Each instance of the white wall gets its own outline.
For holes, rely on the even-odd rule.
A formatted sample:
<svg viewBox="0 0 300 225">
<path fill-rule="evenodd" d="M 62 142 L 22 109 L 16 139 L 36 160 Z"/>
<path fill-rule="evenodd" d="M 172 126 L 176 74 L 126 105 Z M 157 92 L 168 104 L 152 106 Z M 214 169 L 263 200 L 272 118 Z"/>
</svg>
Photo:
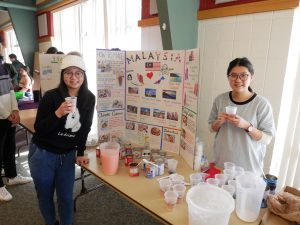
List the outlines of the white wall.
<svg viewBox="0 0 300 225">
<path fill-rule="evenodd" d="M 162 44 L 162 40 L 159 26 L 148 26 L 150 27 L 146 27 L 142 28 L 141 33 L 141 50 L 161 50 L 163 49 Z"/>
</svg>

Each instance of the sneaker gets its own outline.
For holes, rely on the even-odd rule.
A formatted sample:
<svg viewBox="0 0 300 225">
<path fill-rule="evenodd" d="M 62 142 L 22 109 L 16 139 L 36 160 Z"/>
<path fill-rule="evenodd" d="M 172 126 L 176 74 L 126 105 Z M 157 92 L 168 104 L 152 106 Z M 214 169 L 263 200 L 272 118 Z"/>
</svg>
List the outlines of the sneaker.
<svg viewBox="0 0 300 225">
<path fill-rule="evenodd" d="M 24 177 L 20 175 L 17 175 L 17 176 L 11 179 L 9 177 L 7 184 L 7 185 L 11 186 L 9 185 L 23 184 L 27 183 L 32 182 L 32 178 L 30 177 Z"/>
<path fill-rule="evenodd" d="M 12 196 L 7 190 L 4 186 L 0 188 L 0 201 L 8 201 L 12 200 L 13 197 Z"/>
</svg>

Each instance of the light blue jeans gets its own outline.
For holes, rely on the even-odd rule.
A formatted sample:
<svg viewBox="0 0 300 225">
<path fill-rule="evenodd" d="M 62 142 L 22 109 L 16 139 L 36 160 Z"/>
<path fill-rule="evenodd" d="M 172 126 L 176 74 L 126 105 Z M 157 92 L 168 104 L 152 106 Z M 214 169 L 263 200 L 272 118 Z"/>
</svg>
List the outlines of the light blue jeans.
<svg viewBox="0 0 300 225">
<path fill-rule="evenodd" d="M 60 225 L 71 225 L 73 221 L 73 191 L 75 175 L 75 161 L 76 153 L 73 151 L 67 154 L 55 154 L 40 148 L 31 142 L 29 152 L 28 159 L 30 170 L 35 186 L 39 203 L 39 208 L 47 225 L 53 225 L 56 220 L 54 200 L 54 190 L 56 192 L 58 203 L 58 209 L 60 221 Z"/>
</svg>

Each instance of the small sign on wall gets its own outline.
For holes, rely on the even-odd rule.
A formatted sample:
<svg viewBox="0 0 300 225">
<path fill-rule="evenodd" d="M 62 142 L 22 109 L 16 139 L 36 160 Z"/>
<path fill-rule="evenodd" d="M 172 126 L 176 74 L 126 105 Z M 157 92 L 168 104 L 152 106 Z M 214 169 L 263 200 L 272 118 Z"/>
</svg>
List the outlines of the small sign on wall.
<svg viewBox="0 0 300 225">
<path fill-rule="evenodd" d="M 219 4 L 224 3 L 236 1 L 237 0 L 215 0 L 215 4 Z"/>
<path fill-rule="evenodd" d="M 54 36 L 53 35 L 53 27 L 52 16 L 51 12 L 48 12 L 41 14 L 37 16 L 38 26 L 38 30 L 39 38 L 44 37 Z"/>
</svg>

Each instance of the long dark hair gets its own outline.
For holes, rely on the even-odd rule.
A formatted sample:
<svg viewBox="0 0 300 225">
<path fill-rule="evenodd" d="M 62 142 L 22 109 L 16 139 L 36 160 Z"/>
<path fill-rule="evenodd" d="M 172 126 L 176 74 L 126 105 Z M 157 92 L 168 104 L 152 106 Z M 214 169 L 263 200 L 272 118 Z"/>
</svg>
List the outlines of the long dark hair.
<svg viewBox="0 0 300 225">
<path fill-rule="evenodd" d="M 79 90 L 77 98 L 78 98 L 77 102 L 78 108 L 84 108 L 86 103 L 88 103 L 88 99 L 91 95 L 92 94 L 88 88 L 87 76 L 86 75 L 85 71 L 83 71 L 84 76 L 84 80 Z M 63 75 L 64 76 L 65 69 L 63 70 L 61 70 L 60 82 L 58 86 L 58 88 L 62 96 L 64 100 L 64 98 L 69 96 L 68 89 L 64 81 Z"/>
<path fill-rule="evenodd" d="M 231 61 L 229 64 L 227 71 L 227 75 L 228 77 L 231 71 L 234 67 L 239 66 L 246 67 L 252 76 L 254 75 L 254 69 L 252 64 L 248 58 L 245 57 L 241 58 L 237 58 Z M 253 92 L 252 88 L 249 85 L 248 90 L 251 92 Z"/>
</svg>

